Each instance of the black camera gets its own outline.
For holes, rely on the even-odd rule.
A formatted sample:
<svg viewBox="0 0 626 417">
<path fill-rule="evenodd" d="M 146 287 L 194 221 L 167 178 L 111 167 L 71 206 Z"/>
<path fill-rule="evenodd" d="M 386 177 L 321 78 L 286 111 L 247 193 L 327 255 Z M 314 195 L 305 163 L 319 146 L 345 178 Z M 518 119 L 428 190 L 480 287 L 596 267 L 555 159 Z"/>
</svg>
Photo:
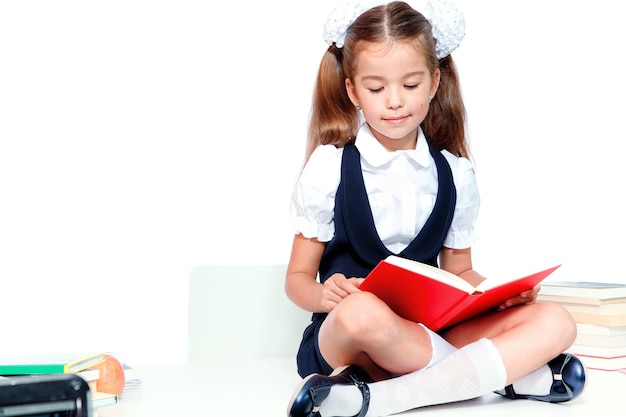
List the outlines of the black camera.
<svg viewBox="0 0 626 417">
<path fill-rule="evenodd" d="M 33 417 L 92 417 L 89 388 L 87 382 L 79 376 L 72 374 L 51 374 L 44 375 L 15 376 L 0 378 L 0 416 Z"/>
</svg>

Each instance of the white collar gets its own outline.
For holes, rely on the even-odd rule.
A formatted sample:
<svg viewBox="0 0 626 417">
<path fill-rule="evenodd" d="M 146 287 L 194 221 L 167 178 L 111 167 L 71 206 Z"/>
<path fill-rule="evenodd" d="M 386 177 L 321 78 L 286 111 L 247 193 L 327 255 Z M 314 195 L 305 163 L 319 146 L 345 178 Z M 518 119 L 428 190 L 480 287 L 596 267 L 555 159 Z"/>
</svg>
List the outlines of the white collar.
<svg viewBox="0 0 626 417">
<path fill-rule="evenodd" d="M 421 128 L 418 128 L 418 133 L 416 146 L 415 150 L 388 151 L 380 144 L 371 131 L 368 125 L 365 122 L 359 129 L 355 143 L 361 155 L 367 163 L 374 167 L 379 167 L 387 163 L 393 159 L 401 155 L 406 155 L 423 167 L 428 167 L 432 162 L 426 137 L 424 135 Z"/>
</svg>

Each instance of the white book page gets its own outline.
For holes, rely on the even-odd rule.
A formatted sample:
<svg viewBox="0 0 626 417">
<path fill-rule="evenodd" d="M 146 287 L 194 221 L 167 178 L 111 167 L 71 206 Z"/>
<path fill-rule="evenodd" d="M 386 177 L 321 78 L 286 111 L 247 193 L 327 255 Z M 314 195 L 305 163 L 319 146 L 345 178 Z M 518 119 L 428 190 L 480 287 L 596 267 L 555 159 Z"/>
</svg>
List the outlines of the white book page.
<svg viewBox="0 0 626 417">
<path fill-rule="evenodd" d="M 473 293 L 475 289 L 473 286 L 463 279 L 451 273 L 440 268 L 434 267 L 430 265 L 414 261 L 393 255 L 392 255 L 385 259 L 389 263 L 410 271 L 416 272 L 432 278 L 469 293 Z"/>
</svg>

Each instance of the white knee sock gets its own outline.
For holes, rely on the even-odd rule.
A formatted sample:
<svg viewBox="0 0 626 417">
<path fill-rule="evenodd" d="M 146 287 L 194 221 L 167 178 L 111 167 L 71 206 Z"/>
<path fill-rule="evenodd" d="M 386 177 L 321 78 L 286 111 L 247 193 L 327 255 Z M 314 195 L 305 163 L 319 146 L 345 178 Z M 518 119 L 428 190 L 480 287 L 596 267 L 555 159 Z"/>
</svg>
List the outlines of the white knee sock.
<svg viewBox="0 0 626 417">
<path fill-rule="evenodd" d="M 506 372 L 501 356 L 490 340 L 481 339 L 456 351 L 430 367 L 384 381 L 368 384 L 371 394 L 370 406 L 366 416 L 371 417 L 385 416 L 424 406 L 453 402 L 474 398 L 501 388 L 506 384 Z M 332 388 L 328 398 L 322 405 L 319 411 L 322 416 L 353 416 L 360 411 L 362 404 L 362 395 L 355 386 L 337 385 Z M 336 397 L 342 397 L 342 406 L 329 399 Z"/>
<path fill-rule="evenodd" d="M 370 385 L 371 397 L 369 412 L 365 415 L 369 417 L 384 416 L 424 406 L 454 402 L 474 398 L 500 388 L 506 383 L 506 371 L 500 355 L 490 340 L 486 339 L 481 339 L 458 350 L 430 368 L 418 371 L 390 380 Z"/>
<path fill-rule="evenodd" d="M 432 331 L 421 323 L 420 324 L 426 331 L 430 337 L 432 349 L 432 356 L 430 361 L 425 368 L 429 368 L 442 360 L 442 359 L 455 352 L 457 349 L 438 334 Z"/>
</svg>

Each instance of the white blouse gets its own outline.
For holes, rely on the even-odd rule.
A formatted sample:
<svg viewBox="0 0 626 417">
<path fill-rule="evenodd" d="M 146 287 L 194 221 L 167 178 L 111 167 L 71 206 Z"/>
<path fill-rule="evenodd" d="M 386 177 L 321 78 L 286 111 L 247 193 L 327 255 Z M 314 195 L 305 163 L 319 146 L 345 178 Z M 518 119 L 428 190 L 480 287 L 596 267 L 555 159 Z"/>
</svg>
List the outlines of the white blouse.
<svg viewBox="0 0 626 417">
<path fill-rule="evenodd" d="M 436 166 L 423 133 L 420 128 L 415 150 L 388 152 L 374 137 L 365 123 L 359 130 L 355 144 L 360 153 L 363 176 L 376 228 L 383 244 L 393 253 L 400 253 L 418 234 L 431 213 L 437 196 L 438 184 Z M 316 148 L 301 173 L 294 191 L 293 204 L 295 219 L 295 233 L 324 242 L 330 241 L 334 235 L 334 214 L 335 196 L 340 180 L 340 171 L 343 148 L 338 148 L 333 145 L 322 145 Z M 478 213 L 480 201 L 472 163 L 466 158 L 457 157 L 447 151 L 442 151 L 452 170 L 457 196 L 457 200 L 453 220 L 444 244 L 447 248 L 462 249 L 472 246 L 475 240 L 474 224 Z"/>
</svg>

